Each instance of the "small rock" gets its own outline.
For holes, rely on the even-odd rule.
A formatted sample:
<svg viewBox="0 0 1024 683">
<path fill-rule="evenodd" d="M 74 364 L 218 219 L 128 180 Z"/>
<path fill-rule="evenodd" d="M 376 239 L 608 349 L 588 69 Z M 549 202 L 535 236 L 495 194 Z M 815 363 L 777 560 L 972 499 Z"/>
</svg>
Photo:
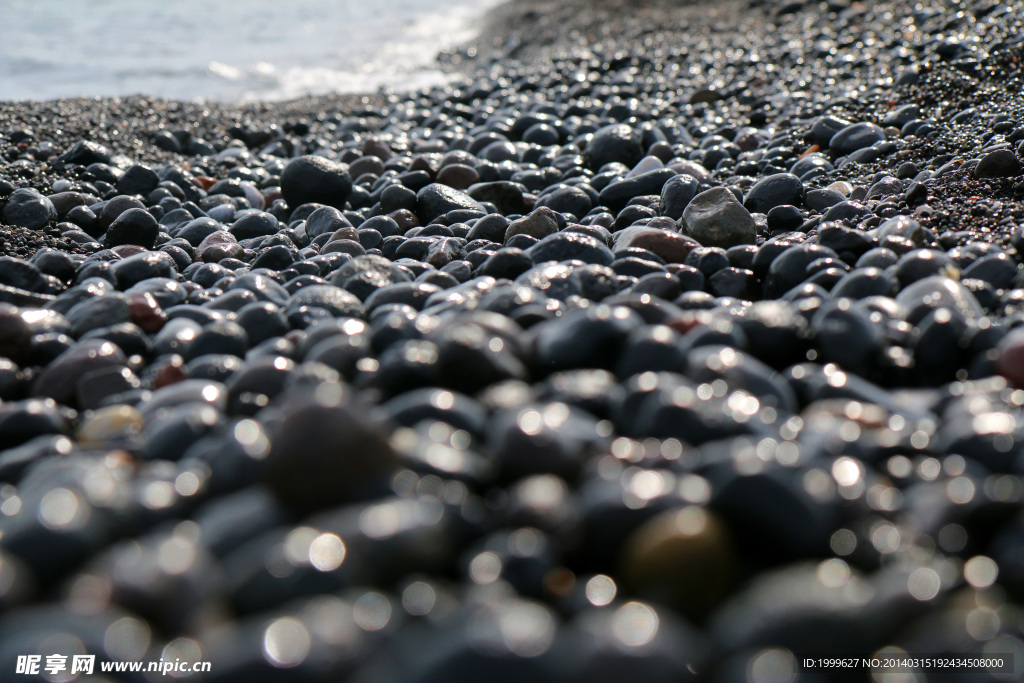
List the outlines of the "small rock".
<svg viewBox="0 0 1024 683">
<path fill-rule="evenodd" d="M 131 208 L 119 215 L 110 225 L 105 234 L 104 239 L 106 246 L 111 247 L 122 245 L 138 245 L 150 250 L 154 247 L 159 231 L 159 227 L 157 221 L 149 212 L 142 208 Z"/>
<path fill-rule="evenodd" d="M 52 202 L 46 197 L 34 189 L 26 188 L 19 188 L 9 196 L 2 213 L 3 222 L 10 225 L 36 230 L 43 228 L 52 220 L 57 219 L 57 212 Z"/>
<path fill-rule="evenodd" d="M 422 224 L 427 224 L 451 211 L 466 209 L 486 213 L 485 208 L 479 202 L 468 195 L 450 187 L 437 183 L 430 183 L 417 192 L 417 214 Z"/>
<path fill-rule="evenodd" d="M 291 160 L 281 174 L 280 186 L 283 196 L 289 207 L 294 208 L 307 203 L 318 203 L 343 209 L 352 191 L 352 183 L 347 165 L 318 156 L 304 156 Z"/>
<path fill-rule="evenodd" d="M 978 179 L 991 178 L 1001 178 L 1017 176 L 1021 173 L 1021 164 L 1015 153 L 1008 149 L 1000 149 L 986 154 L 978 163 L 974 170 L 974 177 Z"/>
<path fill-rule="evenodd" d="M 595 132 L 584 150 L 583 156 L 587 163 L 592 169 L 596 170 L 609 163 L 616 162 L 621 163 L 630 168 L 640 162 L 644 155 L 642 131 L 632 128 L 629 124 L 621 123 L 607 126 Z"/>
<path fill-rule="evenodd" d="M 881 127 L 869 122 L 852 123 L 838 131 L 829 141 L 829 151 L 838 156 L 843 156 L 871 146 L 878 142 L 885 140 L 885 134 Z"/>
<path fill-rule="evenodd" d="M 756 240 L 756 225 L 749 211 L 741 205 L 731 191 L 725 188 L 713 188 L 699 194 L 689 203 L 680 220 L 681 232 L 703 245 L 727 248 L 740 244 L 753 244 Z"/>
</svg>

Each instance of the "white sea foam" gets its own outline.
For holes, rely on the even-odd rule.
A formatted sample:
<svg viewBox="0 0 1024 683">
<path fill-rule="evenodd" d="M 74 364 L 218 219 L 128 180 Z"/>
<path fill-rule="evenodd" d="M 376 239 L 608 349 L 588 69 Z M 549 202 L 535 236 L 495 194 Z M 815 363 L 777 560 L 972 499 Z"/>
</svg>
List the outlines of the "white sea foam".
<svg viewBox="0 0 1024 683">
<path fill-rule="evenodd" d="M 281 100 L 308 94 L 343 92 L 405 91 L 442 84 L 451 79 L 436 67 L 437 52 L 466 40 L 476 33 L 479 16 L 502 0 L 376 0 L 372 3 L 354 0 L 172 0 L 0 0 L 0 100 L 41 99 L 75 96 L 114 96 L 141 93 L 180 99 L 237 100 Z"/>
</svg>

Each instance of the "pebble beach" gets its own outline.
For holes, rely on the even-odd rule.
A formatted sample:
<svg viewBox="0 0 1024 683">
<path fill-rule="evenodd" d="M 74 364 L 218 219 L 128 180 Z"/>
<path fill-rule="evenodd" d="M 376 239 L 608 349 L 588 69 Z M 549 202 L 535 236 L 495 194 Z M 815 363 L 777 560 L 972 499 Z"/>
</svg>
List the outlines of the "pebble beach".
<svg viewBox="0 0 1024 683">
<path fill-rule="evenodd" d="M 151 95 L 0 102 L 0 680 L 425 683 L 455 682 L 674 683 L 1016 681 L 1024 668 L 1024 6 L 1010 1 L 559 0 L 513 0 L 487 12 L 476 36 L 437 55 L 444 83 L 425 90 L 312 95 L 280 101 L 165 100 Z M 94 655 L 96 672 L 46 671 L 47 656 Z M 173 672 L 103 672 L 104 662 L 176 662 Z"/>
</svg>

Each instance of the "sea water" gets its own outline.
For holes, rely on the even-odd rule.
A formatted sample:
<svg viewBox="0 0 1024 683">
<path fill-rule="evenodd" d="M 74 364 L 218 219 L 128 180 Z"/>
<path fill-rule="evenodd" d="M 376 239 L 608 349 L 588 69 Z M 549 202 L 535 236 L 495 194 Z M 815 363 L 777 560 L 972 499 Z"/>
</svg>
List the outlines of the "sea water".
<svg viewBox="0 0 1024 683">
<path fill-rule="evenodd" d="M 175 99 L 228 101 L 275 100 L 335 92 L 406 91 L 442 83 L 450 77 L 438 70 L 435 58 L 440 51 L 469 39 L 476 31 L 482 15 L 501 0 L 0 0 L 0 100 L 43 100 L 64 97 L 145 94 Z"/>
</svg>

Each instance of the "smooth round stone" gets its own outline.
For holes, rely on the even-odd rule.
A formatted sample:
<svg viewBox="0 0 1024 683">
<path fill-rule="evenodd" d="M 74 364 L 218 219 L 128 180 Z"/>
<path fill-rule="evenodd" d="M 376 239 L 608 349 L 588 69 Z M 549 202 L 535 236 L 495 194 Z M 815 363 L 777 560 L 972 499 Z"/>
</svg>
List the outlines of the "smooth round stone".
<svg viewBox="0 0 1024 683">
<path fill-rule="evenodd" d="M 347 290 L 335 286 L 323 285 L 314 285 L 300 288 L 290 297 L 285 305 L 286 310 L 295 310 L 303 306 L 317 307 L 329 311 L 334 317 L 348 317 L 359 318 L 363 317 L 364 311 L 363 305 L 359 298 Z"/>
<path fill-rule="evenodd" d="M 951 310 L 968 320 L 975 320 L 983 316 L 983 310 L 974 295 L 960 283 L 952 278 L 940 275 L 936 275 L 921 279 L 904 288 L 896 297 L 896 302 L 909 312 L 921 305 L 930 309 L 943 307 Z"/>
<path fill-rule="evenodd" d="M 96 340 L 89 340 L 77 343 L 59 356 L 40 373 L 33 384 L 32 395 L 52 398 L 63 405 L 73 405 L 75 400 L 75 390 L 78 381 L 89 372 L 106 368 L 124 366 L 128 359 L 118 346 L 108 341 Z"/>
<path fill-rule="evenodd" d="M 737 581 L 739 574 L 738 561 L 727 526 L 711 511 L 695 505 L 659 513 L 636 529 L 627 537 L 619 557 L 620 576 L 633 595 L 672 606 L 691 619 L 702 619 L 726 597 Z"/>
<path fill-rule="evenodd" d="M 691 201 L 700 191 L 700 183 L 690 175 L 684 174 L 678 174 L 664 183 L 661 189 L 661 211 L 663 215 L 678 221 L 682 216 L 684 211 Z"/>
<path fill-rule="evenodd" d="M 648 294 L 669 301 L 673 300 L 685 291 L 684 286 L 677 277 L 667 271 L 663 273 L 649 273 L 639 278 L 629 291 L 634 294 Z"/>
<path fill-rule="evenodd" d="M 430 183 L 417 192 L 417 208 L 416 213 L 422 224 L 428 224 L 434 220 L 452 211 L 463 210 L 472 210 L 486 213 L 483 205 L 469 195 L 455 189 L 439 183 Z"/>
<path fill-rule="evenodd" d="M 475 184 L 467 190 L 467 194 L 473 199 L 479 202 L 487 202 L 494 205 L 501 214 L 523 214 L 529 209 L 524 198 L 525 187 L 517 183 L 503 180 L 484 182 Z"/>
<path fill-rule="evenodd" d="M 383 212 L 388 213 L 398 210 L 416 211 L 416 193 L 400 184 L 393 184 L 384 189 L 380 196 L 381 208 Z"/>
<path fill-rule="evenodd" d="M 129 356 L 137 355 L 147 359 L 151 355 L 152 346 L 148 336 L 138 325 L 129 322 L 92 330 L 81 337 L 81 339 L 103 339 L 115 343 Z"/>
<path fill-rule="evenodd" d="M 656 170 L 664 168 L 664 163 L 657 156 L 648 155 L 630 169 L 626 176 L 628 178 L 638 176 Z"/>
<path fill-rule="evenodd" d="M 559 213 L 570 213 L 579 217 L 585 216 L 593 207 L 592 197 L 578 187 L 562 187 L 544 196 L 538 203 L 541 206 L 545 206 Z"/>
<path fill-rule="evenodd" d="M 116 262 L 112 265 L 112 271 L 117 281 L 117 285 L 120 289 L 125 290 L 137 284 L 152 278 L 173 278 L 176 274 L 176 265 L 172 257 L 163 251 L 138 253 Z"/>
<path fill-rule="evenodd" d="M 614 162 L 624 164 L 627 168 L 631 168 L 641 161 L 644 155 L 642 130 L 634 128 L 626 123 L 608 125 L 595 132 L 584 149 L 583 156 L 587 165 L 593 170 L 597 170 L 607 164 Z"/>
<path fill-rule="evenodd" d="M 860 257 L 866 252 L 872 248 L 875 243 L 867 234 L 862 231 L 842 225 L 832 224 L 824 224 L 817 227 L 817 242 L 821 245 L 833 249 L 846 261 L 852 261 Z"/>
<path fill-rule="evenodd" d="M 785 204 L 776 206 L 767 212 L 767 224 L 768 228 L 771 232 L 780 231 L 791 231 L 799 229 L 803 223 L 805 218 L 804 214 L 795 206 Z"/>
<path fill-rule="evenodd" d="M 908 252 L 900 257 L 895 266 L 895 273 L 901 287 L 905 287 L 912 283 L 925 278 L 937 275 L 954 275 L 958 272 L 952 261 L 948 255 L 940 251 L 924 249 L 919 249 Z"/>
<path fill-rule="evenodd" d="M 245 330 L 235 322 L 225 320 L 208 324 L 189 342 L 185 345 L 181 352 L 181 356 L 187 361 L 209 354 L 225 354 L 244 357 L 249 347 L 249 341 Z"/>
<path fill-rule="evenodd" d="M 143 460 L 158 460 L 175 461 L 181 458 L 188 448 L 205 436 L 209 435 L 223 423 L 223 417 L 215 407 L 202 403 L 191 403 L 160 412 L 159 419 L 149 421 L 143 429 L 139 457 Z"/>
<path fill-rule="evenodd" d="M 410 279 L 408 275 L 385 257 L 373 255 L 363 255 L 355 258 L 343 264 L 335 271 L 330 280 L 331 284 L 345 289 L 364 301 L 375 292 L 379 290 L 400 282 L 408 282 Z"/>
<path fill-rule="evenodd" d="M 3 223 L 33 230 L 38 230 L 44 227 L 52 220 L 57 220 L 57 212 L 51 200 L 46 197 L 36 190 L 29 188 L 18 188 L 8 196 L 2 212 Z"/>
<path fill-rule="evenodd" d="M 606 206 L 614 212 L 620 211 L 632 200 L 636 197 L 652 195 L 660 195 L 665 183 L 677 175 L 673 169 L 660 168 L 636 176 L 628 177 L 611 183 L 600 191 L 598 200 L 600 204 Z"/>
<path fill-rule="evenodd" d="M 904 191 L 903 183 L 898 179 L 892 176 L 885 176 L 873 184 L 869 187 L 865 196 L 868 199 L 874 199 L 902 194 Z"/>
<path fill-rule="evenodd" d="M 587 452 L 601 445 L 604 440 L 599 436 L 598 421 L 594 416 L 562 403 L 530 404 L 495 413 L 488 423 L 486 433 L 488 449 L 499 466 L 501 478 L 506 481 L 514 481 L 526 476 L 548 474 L 570 479 L 575 477 Z"/>
<path fill-rule="evenodd" d="M 451 324 L 441 327 L 429 337 L 438 345 L 438 369 L 443 379 L 442 386 L 472 395 L 500 382 L 510 380 L 526 380 L 529 374 L 521 358 L 525 355 L 517 338 L 521 333 L 519 327 L 506 318 L 497 314 L 478 312 L 459 319 Z"/>
<path fill-rule="evenodd" d="M 41 291 L 46 289 L 47 282 L 42 273 L 36 265 L 23 260 L 6 256 L 0 256 L 0 284 L 6 285 L 29 291 Z"/>
<path fill-rule="evenodd" d="M 917 329 L 910 346 L 913 352 L 915 373 L 924 384 L 932 386 L 954 380 L 956 370 L 964 368 L 968 360 L 967 353 L 969 338 L 969 330 L 967 320 L 956 312 L 948 309 L 929 309 L 922 307 L 920 314 L 912 310 L 907 319 L 914 320 Z"/>
<path fill-rule="evenodd" d="M 239 240 L 261 237 L 275 234 L 280 227 L 276 218 L 271 214 L 260 211 L 254 211 L 239 218 L 230 226 L 229 231 Z"/>
<path fill-rule="evenodd" d="M 357 333 L 349 335 L 341 334 L 325 338 L 312 346 L 304 356 L 305 360 L 321 363 L 337 371 L 343 379 L 350 381 L 359 373 L 359 364 L 362 359 L 372 355 L 373 351 L 371 347 L 368 334 Z"/>
<path fill-rule="evenodd" d="M 242 307 L 260 301 L 253 292 L 241 289 L 235 289 L 205 300 L 202 304 L 212 310 L 221 311 L 238 312 Z"/>
<path fill-rule="evenodd" d="M 332 239 L 320 249 L 320 253 L 323 254 L 337 253 L 346 254 L 353 257 L 364 255 L 367 251 L 357 240 L 345 239 Z"/>
<path fill-rule="evenodd" d="M 691 251 L 702 245 L 696 240 L 687 236 L 665 230 L 640 226 L 633 226 L 615 233 L 614 251 L 618 254 L 632 247 L 642 248 L 656 255 L 667 263 L 683 264 Z"/>
<path fill-rule="evenodd" d="M 822 216 L 822 222 L 831 222 L 846 221 L 856 223 L 860 219 L 871 214 L 870 210 L 863 204 L 859 202 L 848 200 L 843 200 L 828 208 Z"/>
<path fill-rule="evenodd" d="M 692 238 L 704 246 L 728 248 L 740 244 L 753 244 L 756 240 L 756 225 L 749 211 L 737 201 L 736 196 L 726 188 L 713 188 L 696 195 L 684 211 L 679 225 L 683 234 Z"/>
<path fill-rule="evenodd" d="M 77 140 L 68 150 L 57 158 L 65 164 L 74 164 L 83 166 L 87 166 L 98 163 L 105 164 L 111 162 L 111 151 L 105 146 L 96 142 L 85 140 Z"/>
<path fill-rule="evenodd" d="M 685 363 L 684 348 L 679 336 L 673 329 L 662 325 L 640 327 L 629 334 L 626 346 L 616 367 L 615 374 L 622 380 L 644 372 L 677 372 Z M 621 389 L 617 399 L 622 400 Z"/>
<path fill-rule="evenodd" d="M 547 236 L 525 251 L 526 255 L 535 263 L 542 263 L 548 261 L 563 261 L 577 259 L 586 263 L 605 265 L 611 265 L 614 259 L 614 255 L 610 249 L 595 238 L 578 233 L 560 232 Z"/>
<path fill-rule="evenodd" d="M 281 174 L 280 186 L 283 197 L 289 207 L 295 208 L 308 203 L 319 203 L 339 209 L 343 209 L 352 191 L 352 182 L 347 165 L 318 156 L 302 156 L 291 160 Z"/>
<path fill-rule="evenodd" d="M 118 180 L 115 186 L 118 193 L 125 195 L 146 195 L 159 185 L 160 179 L 156 172 L 148 166 L 141 164 L 134 164 L 126 170 Z"/>
<path fill-rule="evenodd" d="M 557 373 L 550 376 L 537 387 L 537 399 L 546 402 L 558 402 L 577 407 L 596 417 L 605 418 L 611 416 L 612 406 L 621 400 L 623 392 L 616 379 L 616 375 L 603 370 L 586 369 Z M 541 520 L 532 520 L 544 527 L 549 527 L 550 523 L 545 523 Z M 497 388 L 511 385 L 513 383 L 501 383 Z"/>
<path fill-rule="evenodd" d="M 249 291 L 262 301 L 269 301 L 282 306 L 289 296 L 286 290 L 276 281 L 262 274 L 253 272 L 242 275 L 234 279 L 227 288 L 231 290 L 242 290 Z"/>
<path fill-rule="evenodd" d="M 16 448 L 27 443 L 29 451 L 35 451 L 31 443 L 39 437 L 68 434 L 74 417 L 74 412 L 50 399 L 37 399 L 14 401 L 0 405 L 0 438 L 6 450 Z M 0 471 L 5 477 L 5 481 L 13 481 L 6 476 L 12 475 L 22 466 L 18 466 L 19 455 L 25 455 L 23 450 L 20 454 L 7 454 L 0 458 Z M 38 439 L 47 451 L 53 442 L 50 438 Z M 65 441 L 62 450 L 67 454 L 69 444 Z"/>
<path fill-rule="evenodd" d="M 394 470 L 395 454 L 385 432 L 359 402 L 346 394 L 348 390 L 337 384 L 322 383 L 311 392 L 298 392 L 282 405 L 279 418 L 269 424 L 270 451 L 267 457 L 266 484 L 283 503 L 296 510 L 307 511 L 330 507 L 379 494 Z"/>
<path fill-rule="evenodd" d="M 234 414 L 254 414 L 285 389 L 296 369 L 295 362 L 281 357 L 265 357 L 250 360 L 241 368 L 232 374 L 226 383 L 228 391 L 228 410 Z"/>
<path fill-rule="evenodd" d="M 719 270 L 729 267 L 730 263 L 725 250 L 719 247 L 698 247 L 691 251 L 686 260 L 685 265 L 694 267 L 701 271 L 705 277 L 709 277 Z"/>
<path fill-rule="evenodd" d="M 350 223 L 338 209 L 332 206 L 321 206 L 313 211 L 305 220 L 305 231 L 307 236 L 312 239 L 324 234 L 333 234 L 340 230 L 352 227 Z M 354 230 L 349 238 L 353 238 L 356 234 Z"/>
<path fill-rule="evenodd" d="M 973 172 L 974 177 L 978 179 L 1003 178 L 1020 175 L 1022 170 L 1021 162 L 1013 151 L 1008 149 L 1000 149 L 988 153 L 979 161 Z"/>
<path fill-rule="evenodd" d="M 580 297 L 582 293 L 580 280 L 576 274 L 573 265 L 564 263 L 556 264 L 549 263 L 537 265 L 515 279 L 515 283 L 524 285 L 551 298 L 563 301 L 575 295 Z M 532 296 L 528 293 L 523 294 L 527 296 Z"/>
<path fill-rule="evenodd" d="M 508 244 L 509 240 L 517 235 L 526 235 L 539 240 L 559 232 L 559 223 L 551 209 L 543 207 L 522 218 L 510 222 L 504 235 L 506 246 L 517 246 Z"/>
<path fill-rule="evenodd" d="M 870 232 L 877 239 L 882 246 L 886 246 L 885 241 L 894 238 L 906 241 L 913 248 L 922 248 L 935 245 L 937 241 L 935 234 L 910 217 L 901 215 L 886 220 L 877 228 Z"/>
<path fill-rule="evenodd" d="M 505 247 L 492 253 L 476 270 L 476 274 L 500 278 L 514 279 L 534 266 L 534 261 L 523 250 L 510 247 Z"/>
<path fill-rule="evenodd" d="M 802 243 L 788 248 L 780 254 L 772 261 L 765 279 L 765 296 L 772 298 L 779 297 L 803 282 L 808 276 L 807 267 L 814 261 L 820 258 L 838 258 L 834 250 L 811 243 Z"/>
<path fill-rule="evenodd" d="M 116 217 L 107 229 L 104 238 L 104 242 L 107 247 L 113 247 L 121 245 L 137 245 L 150 250 L 154 247 L 159 231 L 159 227 L 157 221 L 149 212 L 142 208 L 130 208 Z"/>
<path fill-rule="evenodd" d="M 823 173 L 834 170 L 832 163 L 824 155 L 816 153 L 811 153 L 799 159 L 790 167 L 789 172 L 798 177 L 803 177 L 807 174 L 812 172 Z"/>
<path fill-rule="evenodd" d="M 96 410 L 83 420 L 76 431 L 75 436 L 76 441 L 85 448 L 98 447 L 128 440 L 141 433 L 144 423 L 141 415 L 137 409 L 131 406 L 121 405 L 115 405 Z"/>
<path fill-rule="evenodd" d="M 146 421 L 150 422 L 162 415 L 162 411 L 166 411 L 190 404 L 207 404 L 222 412 L 226 405 L 226 390 L 222 383 L 210 380 L 181 378 L 181 380 L 161 387 L 154 391 L 144 400 L 136 405 Z"/>
<path fill-rule="evenodd" d="M 855 265 L 857 269 L 874 267 L 875 268 L 884 269 L 894 265 L 898 262 L 900 256 L 888 248 L 876 247 L 864 253 L 857 261 Z"/>
<path fill-rule="evenodd" d="M 831 139 L 837 132 L 850 125 L 850 121 L 830 115 L 826 115 L 815 119 L 810 130 L 810 134 L 814 142 L 821 147 L 825 147 L 829 145 Z"/>
<path fill-rule="evenodd" d="M 857 308 L 851 307 L 840 301 L 826 303 L 820 308 L 811 321 L 811 327 L 815 332 L 815 346 L 818 351 L 818 360 L 823 363 L 833 362 L 847 370 L 863 375 L 868 374 L 875 368 L 879 366 L 886 342 L 883 337 L 884 328 L 873 323 L 867 313 Z"/>
<path fill-rule="evenodd" d="M 390 304 L 406 304 L 417 310 L 421 310 L 425 307 L 428 297 L 443 290 L 436 285 L 419 282 L 404 282 L 394 284 L 388 287 L 379 289 L 369 296 L 365 301 L 365 309 L 369 314 L 377 307 Z"/>
<path fill-rule="evenodd" d="M 68 312 L 66 316 L 72 336 L 79 337 L 92 330 L 131 321 L 131 309 L 126 297 L 119 293 L 107 295 L 90 298 L 72 307 Z"/>
<path fill-rule="evenodd" d="M 832 295 L 838 298 L 863 299 L 872 296 L 880 296 L 891 297 L 895 296 L 899 288 L 898 284 L 887 272 L 875 267 L 863 267 L 859 266 L 844 276 L 831 291 Z"/>
<path fill-rule="evenodd" d="M 436 178 L 438 183 L 451 187 L 457 190 L 465 190 L 480 181 L 480 174 L 472 167 L 465 164 L 454 163 L 444 166 L 438 173 Z"/>
<path fill-rule="evenodd" d="M 882 128 L 875 124 L 868 122 L 861 122 L 848 125 L 836 132 L 828 142 L 830 152 L 838 156 L 845 156 L 862 149 L 870 147 L 878 142 L 884 141 L 886 137 Z"/>
<path fill-rule="evenodd" d="M 846 200 L 847 196 L 837 191 L 829 189 L 812 189 L 807 191 L 804 200 L 804 206 L 815 211 L 822 212 L 837 204 Z"/>
<path fill-rule="evenodd" d="M 626 346 L 629 333 L 640 321 L 637 314 L 627 308 L 601 305 L 581 310 L 571 311 L 559 319 L 544 323 L 537 327 L 534 345 L 534 354 L 537 368 L 546 374 L 576 368 L 597 368 L 613 370 Z"/>
<path fill-rule="evenodd" d="M 547 123 L 540 122 L 532 125 L 523 132 L 522 139 L 525 142 L 542 146 L 547 146 L 560 144 L 561 137 L 557 128 Z"/>
<path fill-rule="evenodd" d="M 350 163 L 349 170 L 350 175 L 354 178 L 358 178 L 364 174 L 372 174 L 376 176 L 382 175 L 386 169 L 381 159 L 375 155 L 370 154 L 356 159 Z"/>
<path fill-rule="evenodd" d="M 198 380 L 208 380 L 223 383 L 233 374 L 243 367 L 243 360 L 237 356 L 226 354 L 206 354 L 191 360 L 185 367 L 185 374 L 189 379 Z"/>
<path fill-rule="evenodd" d="M 978 259 L 965 268 L 961 274 L 962 279 L 977 279 L 987 282 L 997 289 L 1010 289 L 1016 285 L 1021 276 L 1022 269 L 1010 256 L 1004 253 L 995 253 Z"/>
<path fill-rule="evenodd" d="M 282 336 L 290 329 L 285 316 L 281 311 L 280 307 L 270 302 L 255 302 L 242 307 L 238 312 L 237 322 L 245 329 L 251 345 L 255 346 L 269 339 Z"/>
<path fill-rule="evenodd" d="M 762 179 L 752 186 L 744 198 L 743 206 L 751 212 L 767 214 L 773 208 L 784 205 L 800 206 L 804 198 L 804 186 L 798 177 L 790 173 L 778 173 Z"/>
<path fill-rule="evenodd" d="M 754 273 L 750 269 L 737 268 L 729 266 L 721 269 L 712 274 L 708 279 L 708 286 L 712 294 L 718 297 L 728 297 L 740 300 L 749 301 L 758 298 L 759 290 L 757 279 Z"/>
<path fill-rule="evenodd" d="M 120 215 L 129 210 L 134 208 L 145 209 L 145 205 L 137 198 L 125 195 L 118 195 L 105 202 L 98 218 L 99 224 L 103 229 L 107 229 Z"/>
<path fill-rule="evenodd" d="M 78 263 L 66 252 L 45 249 L 36 253 L 31 262 L 41 273 L 54 276 L 63 283 L 69 282 L 74 276 Z"/>
<path fill-rule="evenodd" d="M 744 390 L 757 398 L 761 406 L 769 406 L 781 413 L 793 413 L 798 411 L 797 399 L 789 385 L 769 367 L 751 354 L 735 350 L 742 345 L 734 342 L 727 346 L 713 343 L 713 335 L 701 335 L 698 329 L 684 336 L 684 345 L 689 345 L 685 363 L 685 375 L 697 383 L 710 384 L 720 380 L 725 382 L 729 390 Z M 735 327 L 733 336 L 740 339 L 745 335 L 741 328 Z M 719 332 L 719 337 L 726 337 Z"/>
<path fill-rule="evenodd" d="M 428 248 L 427 252 L 423 258 L 423 262 L 439 269 L 454 261 L 458 261 L 464 259 L 467 255 L 461 243 L 457 238 L 451 237 L 444 237 L 433 242 Z"/>
<path fill-rule="evenodd" d="M 225 227 L 211 218 L 207 217 L 203 217 L 192 220 L 188 223 L 172 234 L 186 240 L 194 247 L 199 247 L 208 236 L 216 232 L 225 231 Z"/>
<path fill-rule="evenodd" d="M 19 363 L 24 361 L 31 350 L 33 331 L 31 327 L 20 314 L 18 308 L 6 303 L 0 303 L 0 355 Z"/>
</svg>

